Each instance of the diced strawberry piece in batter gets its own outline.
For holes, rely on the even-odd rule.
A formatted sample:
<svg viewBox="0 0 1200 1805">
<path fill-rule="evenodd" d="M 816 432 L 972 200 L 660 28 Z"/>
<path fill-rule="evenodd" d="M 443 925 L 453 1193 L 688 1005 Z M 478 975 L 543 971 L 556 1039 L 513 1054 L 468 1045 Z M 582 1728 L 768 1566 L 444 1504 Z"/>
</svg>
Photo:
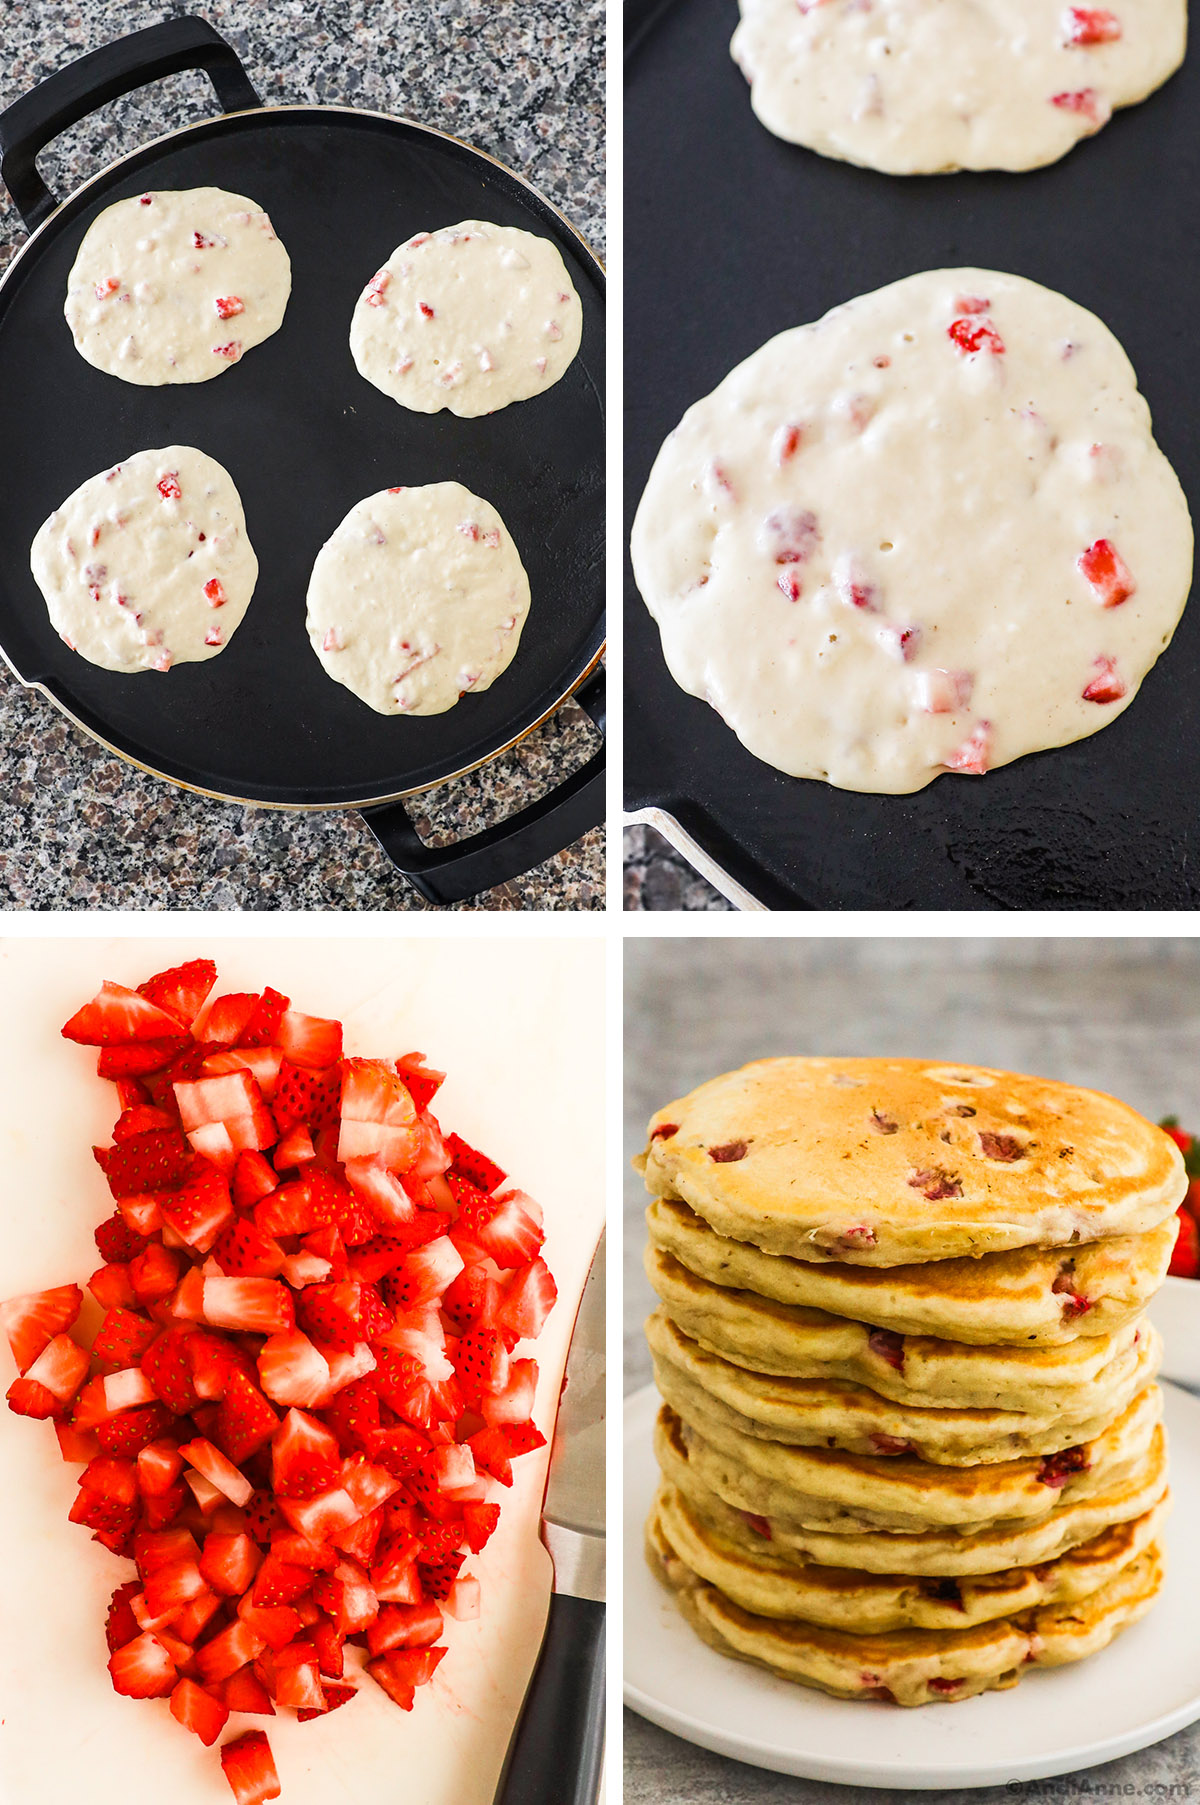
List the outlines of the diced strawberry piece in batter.
<svg viewBox="0 0 1200 1805">
<path fill-rule="evenodd" d="M 798 601 L 802 593 L 802 583 L 798 574 L 790 568 L 777 578 L 777 587 L 787 600 L 794 603 Z"/>
<path fill-rule="evenodd" d="M 418 301 L 418 309 L 422 317 L 428 320 L 435 318 L 435 309 L 423 301 Z"/>
<path fill-rule="evenodd" d="M 479 367 L 482 373 L 486 373 L 491 372 L 495 366 L 489 350 L 484 346 L 479 353 Z"/>
<path fill-rule="evenodd" d="M 1071 6 L 1066 9 L 1062 22 L 1063 36 L 1062 41 L 1065 47 L 1087 47 L 1118 40 L 1122 35 L 1121 23 L 1115 14 L 1107 9 Z"/>
<path fill-rule="evenodd" d="M 544 375 L 547 368 L 547 359 L 544 357 L 540 357 L 535 360 L 535 367 L 540 375 Z"/>
<path fill-rule="evenodd" d="M 888 623 L 878 629 L 876 635 L 878 643 L 893 656 L 900 658 L 903 662 L 910 662 L 915 655 L 922 639 L 922 631 L 919 626 L 901 627 Z"/>
<path fill-rule="evenodd" d="M 922 707 L 929 713 L 948 713 L 968 705 L 975 680 L 969 672 L 933 669 L 917 674 L 917 688 Z"/>
<path fill-rule="evenodd" d="M 139 197 L 141 205 L 148 205 L 152 204 L 152 195 L 147 194 Z"/>
<path fill-rule="evenodd" d="M 834 571 L 834 582 L 841 600 L 850 606 L 869 612 L 877 612 L 879 607 L 877 588 L 866 580 L 855 559 L 843 555 L 837 561 Z"/>
<path fill-rule="evenodd" d="M 800 447 L 803 439 L 804 430 L 802 426 L 794 424 L 788 424 L 778 428 L 773 441 L 773 450 L 776 463 L 781 466 L 788 462 L 796 453 Z"/>
<path fill-rule="evenodd" d="M 219 646 L 223 644 L 223 640 L 220 628 L 214 624 L 207 631 L 205 637 L 205 644 L 211 646 Z"/>
<path fill-rule="evenodd" d="M 477 524 L 466 522 L 460 522 L 457 529 L 459 533 L 474 541 L 478 541 L 480 537 L 480 532 Z"/>
<path fill-rule="evenodd" d="M 778 564 L 789 564 L 807 561 L 821 540 L 816 517 L 810 510 L 797 507 L 785 507 L 774 511 L 765 518 L 758 532 L 758 548 Z"/>
<path fill-rule="evenodd" d="M 164 500 L 181 498 L 181 488 L 176 473 L 167 473 L 158 481 L 157 488 L 160 495 Z"/>
<path fill-rule="evenodd" d="M 1095 675 L 1082 692 L 1082 698 L 1095 703 L 1111 703 L 1124 697 L 1127 692 L 1126 684 L 1117 672 L 1115 660 L 1102 654 L 1094 660 Z"/>
<path fill-rule="evenodd" d="M 494 528 L 487 531 L 483 537 L 483 542 L 486 547 L 494 549 L 498 549 L 500 545 L 501 539 L 499 528 Z"/>
<path fill-rule="evenodd" d="M 963 354 L 975 354 L 985 350 L 995 355 L 1003 354 L 1006 349 L 1002 340 L 990 319 L 979 317 L 973 318 L 963 317 L 955 320 L 948 329 L 948 334 Z"/>
<path fill-rule="evenodd" d="M 1083 115 L 1098 125 L 1105 123 L 1112 112 L 1109 104 L 1095 89 L 1087 88 L 1079 91 L 1065 91 L 1051 96 L 1051 103 L 1063 110 Z"/>
<path fill-rule="evenodd" d="M 966 295 L 961 295 L 955 299 L 954 305 L 956 313 L 962 315 L 981 314 L 987 312 L 990 306 L 990 299 L 981 297 Z"/>
<path fill-rule="evenodd" d="M 240 356 L 242 348 L 241 341 L 230 341 L 223 345 L 215 346 L 212 349 L 213 354 L 233 360 L 237 360 Z"/>
<path fill-rule="evenodd" d="M 989 722 L 980 722 L 966 739 L 942 761 L 946 769 L 969 774 L 983 774 L 988 770 L 991 746 L 991 728 Z"/>
<path fill-rule="evenodd" d="M 103 299 L 116 292 L 120 286 L 119 278 L 109 277 L 102 282 L 94 285 L 94 291 L 97 299 Z"/>
<path fill-rule="evenodd" d="M 322 644 L 322 649 L 327 652 L 334 652 L 343 650 L 341 641 L 336 628 L 331 628 L 327 631 Z"/>
<path fill-rule="evenodd" d="M 546 326 L 546 335 L 553 343 L 562 339 L 562 329 L 558 322 L 554 320 L 549 320 Z"/>
<path fill-rule="evenodd" d="M 210 604 L 214 608 L 224 605 L 228 598 L 219 579 L 213 577 L 204 584 L 204 592 Z"/>
<path fill-rule="evenodd" d="M 153 668 L 158 671 L 163 672 L 169 671 L 172 664 L 172 656 L 169 650 L 162 647 L 156 654 L 153 661 Z"/>
<path fill-rule="evenodd" d="M 227 319 L 244 312 L 244 304 L 240 298 L 235 296 L 220 297 L 215 300 L 216 312 L 221 319 Z"/>
<path fill-rule="evenodd" d="M 196 229 L 192 235 L 192 242 L 195 249 L 213 248 L 217 243 L 217 239 L 206 235 Z"/>
<path fill-rule="evenodd" d="M 367 304 L 376 307 L 383 305 L 385 292 L 390 280 L 390 273 L 384 269 L 376 273 L 363 291 L 363 298 Z"/>
<path fill-rule="evenodd" d="M 1126 601 L 1136 591 L 1136 585 L 1129 570 L 1110 540 L 1101 537 L 1083 552 L 1077 560 L 1077 567 L 1095 592 L 1105 607 L 1114 607 Z"/>
</svg>

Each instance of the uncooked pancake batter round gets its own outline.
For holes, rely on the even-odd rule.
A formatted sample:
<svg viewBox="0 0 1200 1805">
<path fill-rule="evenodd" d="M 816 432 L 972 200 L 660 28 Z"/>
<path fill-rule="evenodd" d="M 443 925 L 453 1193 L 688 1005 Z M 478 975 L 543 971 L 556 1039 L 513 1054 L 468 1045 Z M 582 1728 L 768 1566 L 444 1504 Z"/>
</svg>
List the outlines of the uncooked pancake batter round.
<svg viewBox="0 0 1200 1805">
<path fill-rule="evenodd" d="M 92 663 L 117 672 L 167 671 L 175 664 L 213 659 L 227 645 L 249 606 L 259 567 L 247 535 L 241 500 L 229 472 L 203 452 L 186 446 L 141 452 L 84 482 L 43 524 L 32 545 L 31 566 L 54 627 L 66 644 Z"/>
<path fill-rule="evenodd" d="M 541 393 L 560 380 L 580 348 L 583 311 L 560 253 L 550 240 L 521 230 L 474 220 L 430 232 L 421 232 L 402 244 L 368 283 L 358 301 L 352 321 L 350 343 L 356 366 L 368 381 L 405 407 L 428 414 L 446 409 L 461 417 L 480 416 Z"/>
<path fill-rule="evenodd" d="M 309 583 L 307 625 L 310 641 L 328 674 L 381 714 L 434 714 L 446 711 L 465 693 L 487 689 L 514 658 L 531 601 L 528 580 L 516 548 L 495 507 L 455 482 L 381 491 L 353 507 L 318 554 Z"/>
<path fill-rule="evenodd" d="M 216 188 L 153 191 L 113 204 L 95 219 L 85 235 L 68 280 L 65 315 L 80 354 L 94 367 L 142 387 L 207 381 L 233 366 L 245 352 L 279 330 L 291 288 L 290 260 L 266 213 L 249 198 Z"/>
<path fill-rule="evenodd" d="M 1099 319 L 1064 297 L 1017 276 L 968 269 L 921 273 L 849 303 L 764 345 L 691 409 L 660 450 L 635 519 L 631 549 L 638 586 L 661 630 L 664 655 L 677 684 L 711 703 L 754 755 L 784 771 L 860 792 L 910 793 L 947 770 L 975 774 L 1097 731 L 1123 710 L 1171 637 L 1188 595 L 1192 569 L 1192 528 L 1181 486 L 1153 438 L 1149 413 L 1124 350 Z"/>
<path fill-rule="evenodd" d="M 826 155 L 898 175 L 961 169 L 1025 170 L 1055 161 L 1106 123 L 1114 109 L 1141 101 L 1178 69 L 1186 44 L 1186 0 L 1115 0 L 1111 8 L 1062 4 L 1060 0 L 861 0 L 741 0 L 742 19 L 732 41 L 732 54 L 750 82 L 754 111 L 771 132 Z"/>
</svg>

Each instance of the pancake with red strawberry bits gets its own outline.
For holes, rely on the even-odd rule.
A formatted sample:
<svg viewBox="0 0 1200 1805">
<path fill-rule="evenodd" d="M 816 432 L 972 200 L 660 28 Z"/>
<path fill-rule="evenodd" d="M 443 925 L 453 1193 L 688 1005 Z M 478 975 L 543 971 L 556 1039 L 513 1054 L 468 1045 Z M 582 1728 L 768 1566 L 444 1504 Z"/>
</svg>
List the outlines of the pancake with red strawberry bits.
<svg viewBox="0 0 1200 1805">
<path fill-rule="evenodd" d="M 966 1065 L 941 1065 L 913 1059 L 787 1057 L 761 1060 L 716 1078 L 660 1110 L 652 1117 L 643 1168 L 648 1189 L 656 1195 L 682 1198 L 719 1233 L 794 1259 L 886 1268 L 1027 1247 L 1068 1248 L 1153 1229 L 1172 1217 L 1187 1188 L 1182 1156 L 1169 1135 L 1115 1098 L 1055 1081 Z"/>
<path fill-rule="evenodd" d="M 1114 0 L 1112 8 L 1061 4 L 1059 0 L 946 0 L 791 0 L 740 0 L 741 20 L 730 48 L 751 86 L 753 110 L 772 133 L 832 157 L 899 175 L 971 169 L 1025 170 L 1053 162 L 1107 123 L 1114 109 L 1139 102 L 1168 79 L 1184 58 L 1187 0 Z"/>
<path fill-rule="evenodd" d="M 771 339 L 689 410 L 661 448 L 638 509 L 630 545 L 637 584 L 660 630 L 665 661 L 680 688 L 710 704 L 754 756 L 786 773 L 854 791 L 909 794 L 949 771 L 977 777 L 1014 759 L 1095 733 L 1125 709 L 1171 638 L 1190 591 L 1193 545 L 1187 500 L 1155 440 L 1133 367 L 1107 326 L 1072 300 L 1018 276 L 970 268 L 916 274 Z"/>
</svg>

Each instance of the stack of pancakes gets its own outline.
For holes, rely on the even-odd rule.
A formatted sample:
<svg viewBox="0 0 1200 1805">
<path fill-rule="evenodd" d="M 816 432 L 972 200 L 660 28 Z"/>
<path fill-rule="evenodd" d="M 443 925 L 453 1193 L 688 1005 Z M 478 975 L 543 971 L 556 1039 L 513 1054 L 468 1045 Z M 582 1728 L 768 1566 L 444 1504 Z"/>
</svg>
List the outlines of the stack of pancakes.
<svg viewBox="0 0 1200 1805">
<path fill-rule="evenodd" d="M 1156 1335 L 1144 1312 L 1167 1270 L 1186 1179 L 1178 1149 L 1162 1131 L 1113 1098 L 1054 1082 L 974 1067 L 944 1067 L 913 1060 L 784 1058 L 760 1061 L 710 1082 L 655 1114 L 642 1164 L 652 1199 L 647 1268 L 661 1304 L 646 1325 L 663 1403 L 655 1435 L 662 1480 L 646 1530 L 649 1560 L 698 1634 L 715 1648 L 826 1692 L 923 1704 L 1015 1685 L 1026 1665 L 1060 1665 L 1096 1651 L 1147 1610 L 1163 1580 L 1160 1532 L 1169 1506 Z"/>
</svg>

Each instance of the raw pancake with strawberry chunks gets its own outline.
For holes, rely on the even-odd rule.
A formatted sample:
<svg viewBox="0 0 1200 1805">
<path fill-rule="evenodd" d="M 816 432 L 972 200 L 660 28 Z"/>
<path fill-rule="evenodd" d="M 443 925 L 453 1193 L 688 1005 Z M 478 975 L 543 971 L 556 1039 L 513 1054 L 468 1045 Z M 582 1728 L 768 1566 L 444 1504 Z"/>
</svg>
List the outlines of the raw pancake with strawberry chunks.
<svg viewBox="0 0 1200 1805">
<path fill-rule="evenodd" d="M 1172 1219 L 1188 1185 L 1181 1153 L 1166 1133 L 1118 1099 L 1058 1081 L 965 1064 L 950 1066 L 914 1059 L 780 1057 L 756 1061 L 706 1082 L 652 1116 L 642 1169 L 652 1194 L 683 1197 L 719 1233 L 798 1260 L 886 1268 L 928 1261 L 934 1286 L 941 1261 L 1026 1247 L 1064 1248 L 1064 1264 L 1082 1244 L 1151 1230 Z"/>
<path fill-rule="evenodd" d="M 820 1565 L 754 1531 L 730 1534 L 668 1481 L 661 1482 L 655 1503 L 658 1522 L 679 1555 L 697 1573 L 745 1610 L 769 1617 L 802 1618 L 808 1623 L 874 1634 L 906 1629 L 961 1629 L 1044 1604 L 1070 1603 L 1094 1593 L 1158 1538 L 1169 1514 L 1170 1500 L 1165 1496 L 1140 1516 L 1105 1529 L 1052 1561 L 1014 1567 L 974 1579 L 925 1579 Z M 710 1495 L 718 1513 L 724 1508 Z"/>
<path fill-rule="evenodd" d="M 477 417 L 539 394 L 560 380 L 578 352 L 582 330 L 582 308 L 559 251 L 550 240 L 515 228 L 471 220 L 414 236 L 398 247 L 363 289 L 351 322 L 350 347 L 360 375 L 401 405 L 426 414 L 446 409 L 461 417 Z"/>
<path fill-rule="evenodd" d="M 216 188 L 154 191 L 110 205 L 89 226 L 68 279 L 65 315 L 80 354 L 95 368 L 141 386 L 204 382 L 221 374 L 281 326 L 291 287 L 290 260 L 261 207 L 246 197 Z"/>
<path fill-rule="evenodd" d="M 1035 0 L 869 0 L 740 0 L 741 21 L 732 41 L 732 54 L 750 83 L 753 110 L 770 131 L 826 155 L 899 175 L 964 169 L 1024 170 L 1053 162 L 1106 123 L 1114 109 L 1140 101 L 1169 78 L 1184 58 L 1187 0 L 1114 0 L 1111 8 Z"/>
<path fill-rule="evenodd" d="M 700 1637 L 720 1652 L 763 1666 L 780 1676 L 845 1698 L 882 1697 L 907 1706 L 959 1700 L 1017 1684 L 1028 1665 L 1059 1666 L 1096 1653 L 1149 1609 L 1165 1577 L 1161 1550 L 1154 1542 L 1085 1599 L 1036 1607 L 1013 1618 L 1000 1618 L 962 1630 L 905 1629 L 872 1636 L 819 1627 L 798 1619 L 772 1619 L 748 1612 L 695 1573 L 674 1547 L 658 1513 L 647 1526 L 646 1552 L 653 1572 L 673 1593 L 688 1622 Z"/>
<path fill-rule="evenodd" d="M 934 1463 L 955 1466 L 995 1463 L 1030 1454 L 1052 1455 L 1092 1439 L 1123 1411 L 1155 1376 L 1161 1359 L 1161 1339 L 1148 1324 L 1138 1346 L 1139 1358 L 1109 1387 L 1095 1382 L 1072 1415 L 1054 1398 L 1039 1412 L 972 1406 L 941 1398 L 932 1405 L 895 1402 L 865 1386 L 824 1374 L 801 1379 L 755 1374 L 705 1350 L 677 1328 L 663 1312 L 655 1312 L 646 1324 L 658 1388 L 665 1401 L 688 1420 L 710 1419 L 743 1435 L 787 1445 L 839 1449 L 858 1454 L 911 1454 Z"/>
<path fill-rule="evenodd" d="M 444 1076 L 416 1053 L 389 1060 L 346 1056 L 340 1021 L 306 1015 L 273 989 L 212 997 L 216 966 L 199 958 L 130 988 L 109 982 L 65 1024 L 64 1037 L 97 1052 L 97 1073 L 116 1084 L 119 1109 L 111 1146 L 92 1149 L 117 1208 L 94 1232 L 103 1263 L 88 1285 L 105 1314 L 90 1352 L 71 1337 L 82 1295 L 72 1284 L 0 1305 L 0 1322 L 22 1374 L 7 1390 L 16 1414 L 53 1420 L 63 1458 L 83 1466 L 71 1519 L 137 1570 L 113 1595 L 107 1627 L 112 1687 L 129 1698 L 169 1697 L 171 1716 L 211 1747 L 235 1712 L 316 1718 L 352 1701 L 365 1675 L 405 1711 L 445 1657 L 444 1619 L 480 1616 L 482 1586 L 466 1567 L 494 1533 L 515 1458 L 545 1444 L 530 1416 L 538 1367 L 518 1346 L 538 1334 L 555 1299 L 538 1208 L 487 1155 L 441 1127 L 429 1109 Z M 270 1748 L 260 1731 L 226 1740 L 219 1756 L 239 1805 L 279 1795 Z"/>
<path fill-rule="evenodd" d="M 1017 276 L 964 268 L 921 273 L 848 303 L 763 345 L 686 414 L 659 452 L 635 519 L 630 550 L 638 586 L 660 629 L 665 660 L 680 688 L 709 702 L 755 756 L 787 773 L 869 793 L 911 793 L 947 770 L 977 775 L 1013 759 L 1095 733 L 1125 708 L 1171 637 L 1191 587 L 1192 529 L 1183 490 L 1152 436 L 1150 416 L 1125 353 L 1105 325 L 1071 300 Z"/>
<path fill-rule="evenodd" d="M 229 642 L 247 611 L 257 580 L 258 562 L 249 540 L 240 496 L 228 471 L 204 453 L 186 445 L 140 452 L 80 485 L 42 525 L 31 547 L 31 569 L 46 601 L 51 623 L 69 648 L 100 667 L 126 673 L 169 670 L 172 665 L 215 658 Z"/>
<path fill-rule="evenodd" d="M 495 507 L 455 482 L 385 490 L 356 503 L 318 553 L 309 583 L 307 625 L 310 642 L 327 673 L 379 713 L 423 715 L 445 712 L 467 693 L 487 690 L 515 657 L 530 604 L 529 582 L 514 543 Z"/>
</svg>

